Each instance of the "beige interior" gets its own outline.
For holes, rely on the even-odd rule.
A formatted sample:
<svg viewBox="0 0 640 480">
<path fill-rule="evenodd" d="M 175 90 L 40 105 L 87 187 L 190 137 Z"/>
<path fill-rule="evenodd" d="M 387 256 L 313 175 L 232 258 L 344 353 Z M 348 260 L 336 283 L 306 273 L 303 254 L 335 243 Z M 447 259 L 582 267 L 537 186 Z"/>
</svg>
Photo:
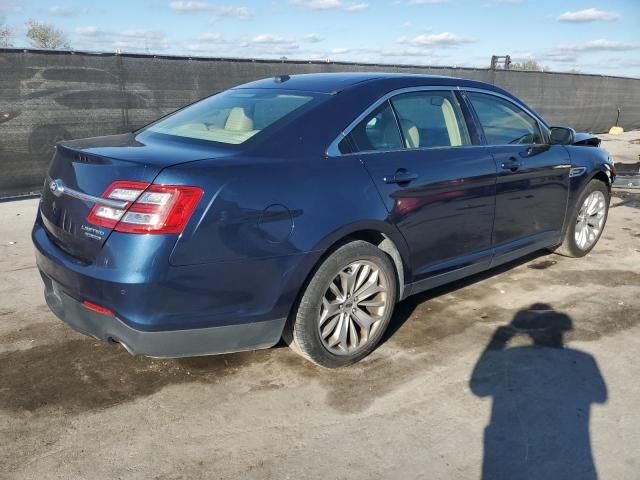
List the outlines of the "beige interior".
<svg viewBox="0 0 640 480">
<path fill-rule="evenodd" d="M 445 98 L 442 103 L 441 108 L 449 140 L 451 146 L 461 146 L 463 142 L 457 117 L 453 106 L 449 100 Z M 402 122 L 402 127 L 405 138 L 405 143 L 407 148 L 421 148 L 421 138 L 420 133 L 416 125 L 406 120 Z"/>
<path fill-rule="evenodd" d="M 414 124 L 405 129 L 405 143 L 407 148 L 419 148 L 420 144 L 420 134 L 418 129 Z"/>
<path fill-rule="evenodd" d="M 458 146 L 462 145 L 462 141 L 458 124 L 454 109 L 449 100 L 445 98 L 443 101 L 441 108 L 445 121 L 446 127 L 450 142 L 450 146 Z"/>
<path fill-rule="evenodd" d="M 184 136 L 192 138 L 216 141 L 233 144 L 238 144 L 243 142 L 259 131 L 253 129 L 254 124 L 252 119 L 246 113 L 243 107 L 235 107 L 230 111 L 223 128 L 209 127 L 203 123 L 199 122 L 188 123 L 180 126 L 173 131 L 165 132 L 172 134 Z"/>
<path fill-rule="evenodd" d="M 228 117 L 226 121 L 224 129 L 229 131 L 242 132 L 248 132 L 253 130 L 253 121 L 245 112 L 244 108 L 240 107 L 234 107 L 230 112 Z"/>
</svg>

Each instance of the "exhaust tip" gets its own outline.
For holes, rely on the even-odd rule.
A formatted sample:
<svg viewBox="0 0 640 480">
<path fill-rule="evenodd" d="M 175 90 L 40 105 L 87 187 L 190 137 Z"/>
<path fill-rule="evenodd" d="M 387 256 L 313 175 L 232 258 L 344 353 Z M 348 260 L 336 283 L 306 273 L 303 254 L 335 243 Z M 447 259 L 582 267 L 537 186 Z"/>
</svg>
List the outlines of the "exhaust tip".
<svg viewBox="0 0 640 480">
<path fill-rule="evenodd" d="M 135 352 L 125 343 L 115 337 L 109 336 L 108 338 L 107 336 L 107 341 L 109 344 L 116 345 L 121 345 L 130 355 L 135 356 Z"/>
</svg>

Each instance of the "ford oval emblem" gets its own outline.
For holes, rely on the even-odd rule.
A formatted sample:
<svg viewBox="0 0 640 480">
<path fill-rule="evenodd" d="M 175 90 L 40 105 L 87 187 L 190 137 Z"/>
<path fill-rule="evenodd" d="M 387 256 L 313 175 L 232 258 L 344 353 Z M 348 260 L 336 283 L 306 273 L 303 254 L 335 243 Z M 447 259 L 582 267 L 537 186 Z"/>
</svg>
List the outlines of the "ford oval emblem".
<svg viewBox="0 0 640 480">
<path fill-rule="evenodd" d="M 62 180 L 52 180 L 49 185 L 50 191 L 56 196 L 61 196 L 63 192 L 64 187 L 61 181 Z"/>
</svg>

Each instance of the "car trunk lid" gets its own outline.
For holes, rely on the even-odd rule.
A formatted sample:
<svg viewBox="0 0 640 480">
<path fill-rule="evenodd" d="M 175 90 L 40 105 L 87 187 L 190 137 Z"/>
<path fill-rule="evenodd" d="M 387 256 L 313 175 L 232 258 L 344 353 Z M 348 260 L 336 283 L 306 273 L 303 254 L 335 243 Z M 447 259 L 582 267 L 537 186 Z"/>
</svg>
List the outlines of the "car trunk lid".
<svg viewBox="0 0 640 480">
<path fill-rule="evenodd" d="M 86 219 L 97 201 L 114 181 L 127 181 L 151 184 L 163 168 L 182 163 L 221 156 L 230 153 L 208 146 L 190 144 L 186 146 L 179 140 L 165 138 L 161 135 L 140 135 L 127 134 L 74 141 L 58 144 L 46 178 L 40 204 L 41 218 L 51 240 L 68 254 L 85 263 L 91 263 L 113 230 L 107 227 L 94 225 Z"/>
</svg>

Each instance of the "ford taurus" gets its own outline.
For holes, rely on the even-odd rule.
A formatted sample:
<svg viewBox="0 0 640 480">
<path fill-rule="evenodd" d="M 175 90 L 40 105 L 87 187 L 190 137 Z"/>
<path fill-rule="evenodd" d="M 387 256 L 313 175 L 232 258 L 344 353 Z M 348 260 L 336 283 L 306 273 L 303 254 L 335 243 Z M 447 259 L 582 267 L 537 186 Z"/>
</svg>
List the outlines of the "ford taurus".
<svg viewBox="0 0 640 480">
<path fill-rule="evenodd" d="M 49 168 L 32 236 L 49 308 L 72 328 L 102 340 L 119 343 L 131 353 L 157 357 L 196 356 L 270 347 L 283 338 L 297 352 L 325 368 L 344 366 L 360 360 L 375 348 L 389 323 L 396 303 L 411 295 L 497 266 L 544 248 L 572 257 L 582 257 L 594 247 L 605 226 L 614 171 L 612 161 L 594 138 L 565 127 L 551 127 L 535 111 L 509 93 L 490 84 L 448 77 L 373 73 L 338 73 L 282 76 L 241 85 L 199 101 L 133 133 L 59 142 Z"/>
</svg>

